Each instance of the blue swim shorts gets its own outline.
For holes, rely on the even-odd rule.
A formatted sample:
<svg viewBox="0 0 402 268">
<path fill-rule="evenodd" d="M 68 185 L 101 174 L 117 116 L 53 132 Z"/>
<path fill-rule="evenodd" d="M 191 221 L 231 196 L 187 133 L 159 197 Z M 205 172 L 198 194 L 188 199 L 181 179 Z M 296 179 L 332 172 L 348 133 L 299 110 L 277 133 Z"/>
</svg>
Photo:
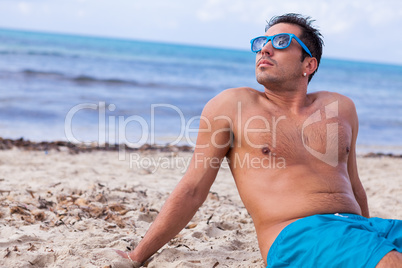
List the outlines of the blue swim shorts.
<svg viewBox="0 0 402 268">
<path fill-rule="evenodd" d="M 278 267 L 298 267 L 302 268 L 313 267 L 374 268 L 383 257 L 392 250 L 396 250 L 402 253 L 402 221 L 377 218 L 367 218 L 353 214 L 340 214 L 327 214 L 310 216 L 296 221 L 285 227 L 275 240 L 270 249 L 267 258 L 267 263 L 269 268 Z"/>
</svg>

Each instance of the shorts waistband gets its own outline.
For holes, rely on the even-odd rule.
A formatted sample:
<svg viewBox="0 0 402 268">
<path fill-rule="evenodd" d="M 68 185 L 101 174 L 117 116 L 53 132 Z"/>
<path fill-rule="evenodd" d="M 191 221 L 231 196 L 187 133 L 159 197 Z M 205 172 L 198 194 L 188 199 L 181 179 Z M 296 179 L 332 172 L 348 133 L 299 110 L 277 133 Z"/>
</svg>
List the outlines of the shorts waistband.
<svg viewBox="0 0 402 268">
<path fill-rule="evenodd" d="M 360 220 L 366 220 L 368 219 L 362 216 L 357 214 L 343 213 L 336 213 L 334 214 L 322 214 L 325 215 L 331 215 L 341 217 L 353 219 Z"/>
</svg>

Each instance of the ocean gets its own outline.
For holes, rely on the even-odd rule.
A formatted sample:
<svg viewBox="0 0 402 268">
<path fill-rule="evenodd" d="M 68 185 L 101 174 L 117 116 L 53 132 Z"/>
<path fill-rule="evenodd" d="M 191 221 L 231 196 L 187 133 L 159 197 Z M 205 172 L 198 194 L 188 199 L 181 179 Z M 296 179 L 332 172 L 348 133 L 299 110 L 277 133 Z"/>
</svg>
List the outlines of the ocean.
<svg viewBox="0 0 402 268">
<path fill-rule="evenodd" d="M 16 139 L 21 137 L 34 141 L 68 140 L 74 142 L 101 143 L 127 143 L 135 147 L 145 143 L 168 144 L 185 143 L 194 145 L 200 114 L 206 102 L 225 89 L 242 86 L 249 86 L 262 91 L 263 87 L 255 81 L 254 66 L 255 54 L 247 51 L 118 39 L 67 35 L 0 29 L 0 137 Z M 355 102 L 359 118 L 358 152 L 402 153 L 402 66 L 324 58 L 326 49 L 319 69 L 309 86 L 309 92 L 322 90 L 338 92 L 351 98 Z M 249 40 L 244 40 L 248 47 Z"/>
</svg>

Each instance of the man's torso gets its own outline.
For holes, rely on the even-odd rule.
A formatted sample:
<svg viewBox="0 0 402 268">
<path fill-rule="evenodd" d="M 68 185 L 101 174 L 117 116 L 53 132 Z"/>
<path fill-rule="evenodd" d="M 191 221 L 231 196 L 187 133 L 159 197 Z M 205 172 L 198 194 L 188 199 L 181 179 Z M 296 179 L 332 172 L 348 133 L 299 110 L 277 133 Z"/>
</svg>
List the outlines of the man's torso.
<svg viewBox="0 0 402 268">
<path fill-rule="evenodd" d="M 263 93 L 248 89 L 241 89 L 241 97 L 234 104 L 238 107 L 231 113 L 232 121 L 233 143 L 227 157 L 242 200 L 253 219 L 256 229 L 262 255 L 265 257 L 271 245 L 282 229 L 295 220 L 309 215 L 339 212 L 361 214 L 360 208 L 354 196 L 347 169 L 347 163 L 352 141 L 352 128 L 347 113 L 343 111 L 342 96 L 334 93 L 324 92 L 309 94 L 310 104 L 297 114 L 281 110 L 270 102 Z"/>
</svg>

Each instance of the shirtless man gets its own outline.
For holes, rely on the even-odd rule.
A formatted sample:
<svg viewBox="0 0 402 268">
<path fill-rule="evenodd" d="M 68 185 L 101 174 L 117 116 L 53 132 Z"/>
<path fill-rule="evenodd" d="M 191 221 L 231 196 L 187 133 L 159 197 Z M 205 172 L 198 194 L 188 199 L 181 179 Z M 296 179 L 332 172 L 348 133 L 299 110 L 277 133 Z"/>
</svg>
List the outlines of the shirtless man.
<svg viewBox="0 0 402 268">
<path fill-rule="evenodd" d="M 166 202 L 158 216 L 138 246 L 131 252 L 118 252 L 122 257 L 131 259 L 137 265 L 146 260 L 185 227 L 205 200 L 219 169 L 220 163 L 226 155 L 241 198 L 254 223 L 262 256 L 269 267 L 377 267 L 402 267 L 402 222 L 373 218 L 369 220 L 369 213 L 365 191 L 358 176 L 355 151 L 358 128 L 358 120 L 354 104 L 350 99 L 339 94 L 328 92 L 307 93 L 308 83 L 318 67 L 322 52 L 322 42 L 320 33 L 312 27 L 309 19 L 296 14 L 288 14 L 271 19 L 264 36 L 252 40 L 252 49 L 256 54 L 256 79 L 265 88 L 264 93 L 247 87 L 225 90 L 207 103 L 202 113 L 197 143 L 191 163 L 186 173 Z M 398 234 L 399 238 L 390 237 Z"/>
</svg>

